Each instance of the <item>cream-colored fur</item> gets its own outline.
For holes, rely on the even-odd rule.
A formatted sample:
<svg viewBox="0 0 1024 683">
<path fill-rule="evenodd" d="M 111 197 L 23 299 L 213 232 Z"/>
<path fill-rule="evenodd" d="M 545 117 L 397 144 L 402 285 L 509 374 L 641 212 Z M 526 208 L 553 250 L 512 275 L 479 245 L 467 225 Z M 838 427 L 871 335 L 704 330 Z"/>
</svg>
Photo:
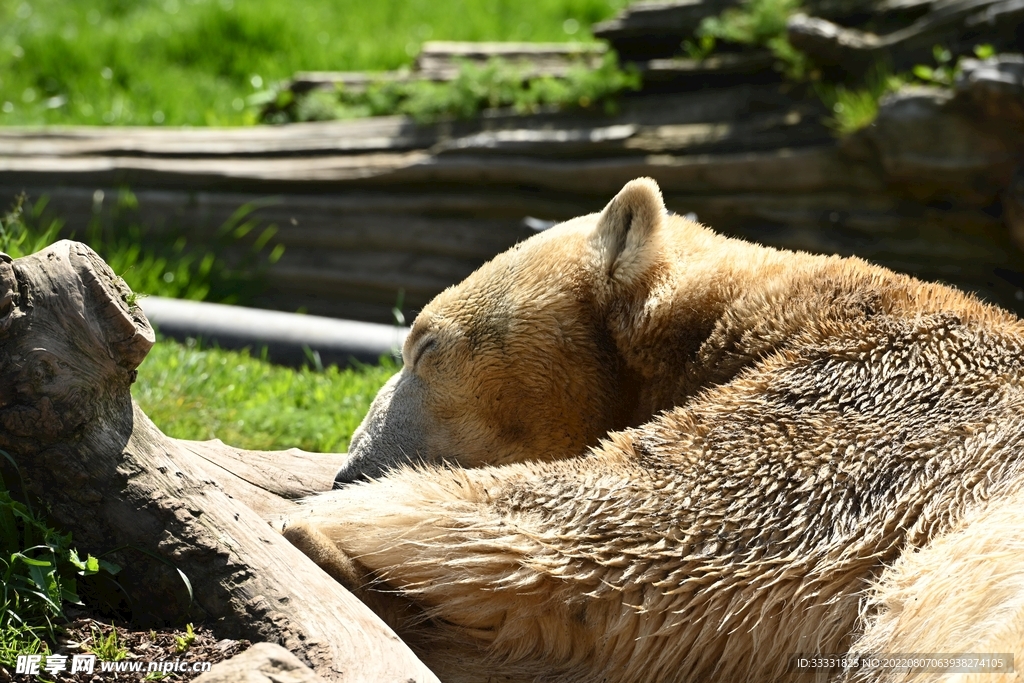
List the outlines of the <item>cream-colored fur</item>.
<svg viewBox="0 0 1024 683">
<path fill-rule="evenodd" d="M 840 653 L 861 646 L 887 652 L 963 651 L 983 647 L 1018 648 L 1024 585 L 1013 568 L 1021 533 L 1011 528 L 1024 478 L 1024 326 L 1012 315 L 949 288 L 928 284 L 859 261 L 778 251 L 718 236 L 696 223 L 666 213 L 656 184 L 640 179 L 627 185 L 602 213 L 569 221 L 504 253 L 428 305 L 417 318 L 404 349 L 406 365 L 379 396 L 353 441 L 351 463 L 339 473 L 341 489 L 310 499 L 293 533 L 301 545 L 305 534 L 335 543 L 340 560 L 312 550 L 325 566 L 349 567 L 334 574 L 369 601 L 386 594 L 392 602 L 382 612 L 445 681 L 772 681 L 792 678 L 791 657 L 800 652 Z M 964 603 L 937 598 L 963 585 Z"/>
<path fill-rule="evenodd" d="M 1005 653 L 1017 657 L 1015 670 L 1024 665 L 1024 489 L 973 508 L 951 531 L 937 537 L 922 548 L 905 553 L 883 575 L 865 607 L 868 614 L 866 633 L 854 644 L 852 651 L 866 653 Z M 911 676 L 901 672 L 873 671 L 850 676 L 850 680 L 883 683 L 910 681 L 944 681 L 962 683 L 999 683 L 1019 680 L 1019 673 L 934 673 Z"/>
</svg>

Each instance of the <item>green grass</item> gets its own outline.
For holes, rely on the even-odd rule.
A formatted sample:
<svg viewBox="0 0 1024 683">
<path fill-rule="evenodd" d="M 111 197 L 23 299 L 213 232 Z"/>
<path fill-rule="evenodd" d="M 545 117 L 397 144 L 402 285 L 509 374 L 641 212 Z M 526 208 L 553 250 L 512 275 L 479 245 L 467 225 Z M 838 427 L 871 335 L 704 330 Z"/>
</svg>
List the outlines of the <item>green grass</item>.
<svg viewBox="0 0 1024 683">
<path fill-rule="evenodd" d="M 133 394 L 142 408 L 167 435 L 177 438 L 199 440 L 218 438 L 232 445 L 250 449 L 282 449 L 293 447 L 322 452 L 342 452 L 347 450 L 349 438 L 367 410 L 377 391 L 399 367 L 385 358 L 381 365 L 341 370 L 331 366 L 320 372 L 310 369 L 296 370 L 272 365 L 249 354 L 215 349 L 202 349 L 165 340 L 156 344 L 140 368 Z"/>
<path fill-rule="evenodd" d="M 384 70 L 409 64 L 425 39 L 463 40 L 590 41 L 589 25 L 613 15 L 627 0 L 407 0 L 307 0 L 299 4 L 271 0 L 8 0 L 0 3 L 0 124 L 96 124 L 235 125 L 255 122 L 255 110 L 246 106 L 247 97 L 298 70 Z"/>
<path fill-rule="evenodd" d="M 0 623 L 0 665 L 11 667 L 15 665 L 18 655 L 48 654 L 49 650 L 45 643 L 39 636 L 44 634 L 42 628 L 23 624 L 16 620 L 7 620 L 7 623 Z"/>
<path fill-rule="evenodd" d="M 840 136 L 850 135 L 870 125 L 877 117 L 880 100 L 888 93 L 898 90 L 905 82 L 905 78 L 895 76 L 882 67 L 875 67 L 859 86 L 851 86 L 831 84 L 822 82 L 815 83 L 814 89 L 819 98 L 832 112 L 832 116 L 825 119 L 825 123 Z"/>
<path fill-rule="evenodd" d="M 216 231 L 208 243 L 199 248 L 189 245 L 184 237 L 171 235 L 149 236 L 146 229 L 132 215 L 138 203 L 131 192 L 124 189 L 114 198 L 108 220 L 102 223 L 95 217 L 83 235 L 62 231 L 62 220 L 46 216 L 46 197 L 31 201 L 21 194 L 6 211 L 0 214 L 0 250 L 13 258 L 19 258 L 39 251 L 62 237 L 79 240 L 91 246 L 131 288 L 134 296 L 155 295 L 175 298 L 233 303 L 244 302 L 262 288 L 264 268 L 283 254 L 283 245 L 273 243 L 276 225 L 264 226 L 249 217 L 254 205 L 243 205 Z M 235 246 L 234 264 L 229 265 L 225 256 L 226 249 Z"/>
<path fill-rule="evenodd" d="M 188 623 L 184 634 L 180 636 L 175 636 L 175 650 L 177 654 L 181 654 L 187 651 L 195 641 L 195 635 L 192 624 Z"/>
<path fill-rule="evenodd" d="M 42 217 L 46 202 L 41 200 L 30 204 L 26 195 L 21 193 L 6 211 L 0 214 L 0 250 L 15 259 L 35 253 L 52 244 L 60 238 L 61 221 L 57 220 L 44 221 Z"/>
<path fill-rule="evenodd" d="M 102 634 L 101 630 L 94 626 L 91 627 L 92 639 L 92 644 L 88 651 L 95 654 L 99 660 L 113 662 L 124 660 L 128 654 L 127 648 L 123 647 L 121 643 L 116 629 L 112 623 L 110 632 L 106 637 Z"/>
</svg>

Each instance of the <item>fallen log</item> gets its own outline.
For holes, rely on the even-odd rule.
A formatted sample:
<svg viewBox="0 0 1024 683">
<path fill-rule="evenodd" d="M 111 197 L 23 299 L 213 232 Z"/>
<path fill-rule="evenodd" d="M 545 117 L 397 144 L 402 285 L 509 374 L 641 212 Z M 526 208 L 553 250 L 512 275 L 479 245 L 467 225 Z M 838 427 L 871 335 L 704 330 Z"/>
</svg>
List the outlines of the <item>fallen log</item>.
<svg viewBox="0 0 1024 683">
<path fill-rule="evenodd" d="M 691 39 L 705 17 L 718 15 L 724 10 L 739 4 L 738 0 L 683 0 L 666 2 L 637 2 L 624 9 L 615 18 L 592 25 L 591 30 L 595 37 L 607 40 L 623 60 L 638 61 L 671 57 L 679 53 L 681 40 Z"/>
<path fill-rule="evenodd" d="M 739 0 L 642 0 L 626 6 L 612 19 L 595 24 L 590 28 L 594 36 L 608 41 L 622 59 L 640 62 L 679 55 L 682 41 L 692 40 L 699 31 L 704 19 L 721 15 L 725 11 L 744 4 Z M 891 14 L 901 15 L 910 12 L 925 12 L 936 0 L 808 0 L 800 4 L 813 16 L 847 23 L 851 20 L 863 21 Z"/>
<path fill-rule="evenodd" d="M 203 620 L 224 636 L 281 643 L 328 681 L 437 681 L 435 677 L 375 615 L 280 536 L 269 523 L 295 507 L 294 499 L 330 486 L 332 475 L 344 456 L 240 451 L 219 442 L 198 443 L 175 440 L 161 433 L 131 399 L 130 386 L 154 340 L 153 331 L 130 291 L 89 247 L 64 240 L 36 254 L 16 260 L 0 253 L 0 447 L 12 455 L 30 492 L 44 501 L 55 522 L 73 533 L 78 548 L 105 557 L 125 567 L 118 578 L 132 602 L 134 620 L 140 624 Z"/>
<path fill-rule="evenodd" d="M 315 90 L 333 90 L 339 88 L 359 92 L 376 83 L 408 83 L 420 81 L 449 82 L 459 78 L 463 64 L 485 65 L 492 59 L 498 59 L 517 68 L 526 77 L 565 77 L 580 64 L 594 69 L 599 66 L 607 48 L 598 44 L 571 43 L 460 42 L 450 41 L 429 41 L 423 44 L 412 70 L 405 68 L 394 71 L 370 72 L 301 71 L 295 73 L 285 88 L 298 95 Z"/>
<path fill-rule="evenodd" d="M 412 125 L 405 117 L 391 116 L 352 121 L 309 122 L 300 126 L 274 126 L 180 128 L 158 127 L 98 127 L 0 128 L 0 149 L 4 158 L 66 157 L 79 158 L 95 157 L 196 158 L 241 158 L 335 154 L 356 154 L 424 149 L 436 143 L 439 135 L 437 127 Z"/>
<path fill-rule="evenodd" d="M 463 63 L 484 64 L 493 59 L 500 59 L 523 70 L 526 75 L 564 77 L 575 67 L 582 64 L 592 68 L 597 67 L 607 49 L 604 45 L 577 43 L 477 42 L 430 41 L 423 44 L 415 63 L 415 69 L 421 78 L 433 80 L 452 80 L 457 77 Z"/>
<path fill-rule="evenodd" d="M 880 63 L 898 72 L 911 68 L 917 64 L 932 64 L 934 46 L 941 45 L 949 49 L 953 55 L 969 54 L 976 45 L 987 42 L 997 50 L 1013 49 L 1018 39 L 1016 31 L 1024 14 L 1024 6 L 1014 0 L 950 0 L 904 28 L 881 36 L 870 32 L 845 27 L 822 18 L 796 14 L 787 21 L 787 37 L 794 47 L 810 56 L 823 66 L 840 69 L 845 73 L 864 75 Z"/>
</svg>

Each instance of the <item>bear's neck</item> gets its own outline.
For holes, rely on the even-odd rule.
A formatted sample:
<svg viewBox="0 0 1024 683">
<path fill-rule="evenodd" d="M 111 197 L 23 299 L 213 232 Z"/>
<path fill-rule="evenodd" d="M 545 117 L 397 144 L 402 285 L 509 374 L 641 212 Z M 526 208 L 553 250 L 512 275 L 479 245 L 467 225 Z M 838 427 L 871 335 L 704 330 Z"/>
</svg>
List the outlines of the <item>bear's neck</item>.
<svg viewBox="0 0 1024 683">
<path fill-rule="evenodd" d="M 837 316 L 863 316 L 871 306 L 866 292 L 877 292 L 878 277 L 900 277 L 862 261 L 784 252 L 724 239 L 717 249 L 680 257 L 676 268 L 668 268 L 663 278 L 648 292 L 641 316 L 620 311 L 613 314 L 613 329 L 617 330 L 617 344 L 629 376 L 639 378 L 636 390 L 636 409 L 629 422 L 639 424 L 661 411 L 682 404 L 705 388 L 725 383 L 766 356 L 799 342 L 806 343 L 812 321 L 819 319 L 822 306 L 837 311 Z M 876 280 L 873 288 L 864 287 L 866 278 Z M 807 262 L 794 264 L 794 256 Z"/>
</svg>

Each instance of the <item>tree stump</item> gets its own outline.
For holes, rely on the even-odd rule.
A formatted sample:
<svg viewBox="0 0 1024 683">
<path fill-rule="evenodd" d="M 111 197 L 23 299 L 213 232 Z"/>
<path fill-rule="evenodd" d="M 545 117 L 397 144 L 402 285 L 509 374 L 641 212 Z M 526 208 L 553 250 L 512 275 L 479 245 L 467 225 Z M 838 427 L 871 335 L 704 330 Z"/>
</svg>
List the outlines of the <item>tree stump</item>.
<svg viewBox="0 0 1024 683">
<path fill-rule="evenodd" d="M 130 386 L 155 337 L 128 288 L 89 247 L 64 240 L 39 253 L 16 260 L 0 253 L 0 446 L 14 458 L 30 492 L 44 500 L 55 522 L 73 533 L 77 548 L 111 559 L 124 567 L 119 579 L 131 598 L 136 622 L 145 623 L 203 620 L 224 636 L 281 643 L 329 681 L 433 681 L 438 680 L 382 621 L 278 534 L 269 522 L 289 513 L 298 497 L 329 488 L 343 455 L 241 451 L 217 441 L 200 443 L 176 440 L 161 433 L 131 399 Z"/>
</svg>

